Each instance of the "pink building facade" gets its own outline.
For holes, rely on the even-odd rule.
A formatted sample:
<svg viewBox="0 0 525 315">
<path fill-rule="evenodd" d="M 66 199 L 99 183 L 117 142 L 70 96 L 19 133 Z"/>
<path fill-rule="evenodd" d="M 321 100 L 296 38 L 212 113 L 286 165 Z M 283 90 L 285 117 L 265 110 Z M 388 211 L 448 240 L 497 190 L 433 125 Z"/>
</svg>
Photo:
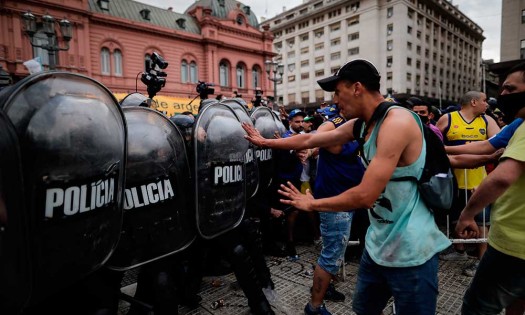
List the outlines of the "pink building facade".
<svg viewBox="0 0 525 315">
<path fill-rule="evenodd" d="M 265 60 L 273 58 L 272 45 L 273 36 L 268 29 L 259 30 L 257 18 L 249 7 L 234 0 L 201 0 L 194 3 L 183 14 L 129 0 L 64 0 L 24 1 L 0 0 L 0 59 L 0 64 L 15 82 L 30 74 L 22 62 L 40 56 L 44 65 L 49 63 L 47 51 L 32 47 L 29 37 L 24 31 L 22 15 L 29 10 L 36 18 L 38 28 L 42 28 L 41 17 L 46 14 L 53 16 L 57 21 L 65 18 L 72 23 L 72 37 L 67 51 L 58 51 L 56 59 L 56 69 L 84 74 L 100 82 L 118 95 L 137 91 L 146 95 L 146 87 L 140 80 L 141 73 L 145 71 L 145 61 L 153 52 L 157 52 L 168 62 L 166 84 L 158 94 L 163 101 L 180 109 L 174 112 L 188 110 L 195 111 L 197 104 L 190 109 L 186 104 L 197 95 L 195 88 L 198 80 L 213 83 L 215 90 L 213 97 L 219 94 L 230 97 L 235 90 L 249 103 L 254 97 L 256 87 L 261 88 L 265 95 L 273 95 L 273 83 L 268 80 L 264 67 Z M 37 32 L 32 42 L 47 43 L 45 33 Z M 66 46 L 57 23 L 56 32 L 60 47 Z"/>
</svg>

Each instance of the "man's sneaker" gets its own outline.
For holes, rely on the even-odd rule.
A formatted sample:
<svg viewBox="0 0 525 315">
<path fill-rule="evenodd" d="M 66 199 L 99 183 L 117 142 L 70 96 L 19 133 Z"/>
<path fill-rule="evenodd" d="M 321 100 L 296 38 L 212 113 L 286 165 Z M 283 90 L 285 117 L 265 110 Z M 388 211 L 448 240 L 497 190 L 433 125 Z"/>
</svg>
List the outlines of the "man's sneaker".
<svg viewBox="0 0 525 315">
<path fill-rule="evenodd" d="M 479 265 L 479 261 L 477 261 L 477 262 L 469 266 L 463 270 L 463 275 L 470 277 L 473 277 L 475 274 Z"/>
<path fill-rule="evenodd" d="M 345 295 L 342 293 L 336 290 L 334 284 L 332 283 L 330 283 L 325 294 L 324 299 L 326 300 L 338 302 L 346 300 L 345 299 Z"/>
<path fill-rule="evenodd" d="M 467 260 L 469 259 L 467 254 L 466 252 L 460 253 L 456 251 L 455 251 L 448 254 L 444 254 L 439 256 L 440 259 L 446 261 L 460 261 Z"/>
<path fill-rule="evenodd" d="M 304 309 L 304 314 L 307 315 L 332 315 L 326 308 L 323 302 L 319 307 L 315 308 L 312 307 L 310 303 L 307 303 Z"/>
</svg>

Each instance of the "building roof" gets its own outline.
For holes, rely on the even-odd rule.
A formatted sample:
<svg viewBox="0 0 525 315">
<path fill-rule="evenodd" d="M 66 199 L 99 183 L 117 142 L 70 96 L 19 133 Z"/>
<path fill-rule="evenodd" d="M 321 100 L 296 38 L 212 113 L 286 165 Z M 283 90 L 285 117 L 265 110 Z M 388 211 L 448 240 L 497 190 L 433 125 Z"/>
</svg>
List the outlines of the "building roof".
<svg viewBox="0 0 525 315">
<path fill-rule="evenodd" d="M 212 15 L 220 19 L 227 19 L 229 12 L 236 9 L 238 7 L 245 12 L 245 8 L 249 9 L 249 14 L 245 14 L 248 19 L 248 23 L 253 27 L 258 28 L 259 24 L 256 16 L 249 6 L 247 6 L 235 0 L 222 0 L 224 1 L 216 0 L 198 0 L 189 7 L 185 12 L 186 13 L 198 6 L 207 7 L 212 8 Z M 225 5 L 220 5 L 222 1 Z"/>
<path fill-rule="evenodd" d="M 109 0 L 109 10 L 103 10 L 98 4 L 98 0 L 89 0 L 89 8 L 91 12 L 94 12 L 131 20 L 144 23 L 149 23 L 158 26 L 196 34 L 200 34 L 201 32 L 200 28 L 195 18 L 187 14 L 177 13 L 167 9 L 164 9 L 130 0 Z M 144 18 L 141 12 L 143 10 L 149 10 L 149 20 Z M 177 21 L 180 19 L 185 19 L 183 28 Z"/>
</svg>

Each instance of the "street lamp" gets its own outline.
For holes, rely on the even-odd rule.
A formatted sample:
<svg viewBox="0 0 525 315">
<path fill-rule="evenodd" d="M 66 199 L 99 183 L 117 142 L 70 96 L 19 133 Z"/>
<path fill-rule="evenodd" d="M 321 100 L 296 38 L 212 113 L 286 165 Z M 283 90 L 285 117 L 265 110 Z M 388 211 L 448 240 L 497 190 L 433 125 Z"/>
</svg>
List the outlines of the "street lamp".
<svg viewBox="0 0 525 315">
<path fill-rule="evenodd" d="M 265 69 L 269 80 L 274 82 L 274 102 L 277 102 L 277 83 L 282 81 L 282 77 L 284 72 L 284 65 L 279 63 L 275 61 L 269 60 L 267 59 L 265 62 Z"/>
<path fill-rule="evenodd" d="M 72 37 L 72 25 L 67 19 L 63 19 L 58 22 L 63 40 L 67 45 L 64 47 L 60 47 L 57 38 L 55 31 L 55 19 L 47 13 L 41 17 L 42 28 L 42 32 L 48 36 L 48 42 L 43 44 L 35 43 L 33 40 L 34 36 L 37 32 L 37 22 L 36 17 L 29 11 L 23 14 L 22 16 L 25 32 L 29 37 L 32 47 L 42 48 L 48 52 L 49 60 L 49 68 L 53 71 L 56 67 L 56 63 L 55 56 L 57 51 L 67 51 L 69 48 L 69 43 Z"/>
</svg>

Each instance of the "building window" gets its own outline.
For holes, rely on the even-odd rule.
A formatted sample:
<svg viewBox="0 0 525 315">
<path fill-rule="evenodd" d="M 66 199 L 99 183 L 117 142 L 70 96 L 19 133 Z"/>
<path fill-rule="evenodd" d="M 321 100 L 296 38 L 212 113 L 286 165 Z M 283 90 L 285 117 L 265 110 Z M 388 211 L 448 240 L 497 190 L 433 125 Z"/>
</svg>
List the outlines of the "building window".
<svg viewBox="0 0 525 315">
<path fill-rule="evenodd" d="M 181 65 L 181 82 L 183 83 L 187 83 L 188 81 L 188 64 L 186 60 L 182 60 Z"/>
<path fill-rule="evenodd" d="M 393 40 L 389 40 L 388 42 L 387 40 L 387 50 L 389 51 L 393 50 Z"/>
<path fill-rule="evenodd" d="M 351 56 L 359 54 L 359 47 L 355 47 L 348 50 L 348 55 Z"/>
<path fill-rule="evenodd" d="M 525 23 L 525 10 L 522 10 L 521 22 L 524 23 Z"/>
<path fill-rule="evenodd" d="M 101 51 L 100 55 L 101 65 L 101 73 L 104 75 L 110 75 L 110 52 L 108 48 L 102 48 Z"/>
<path fill-rule="evenodd" d="M 113 52 L 114 70 L 114 75 L 117 76 L 121 76 L 123 75 L 122 60 L 122 54 L 120 50 L 118 49 L 117 49 Z"/>
<path fill-rule="evenodd" d="M 520 59 L 525 59 L 525 40 L 521 40 L 520 53 Z"/>
<path fill-rule="evenodd" d="M 302 104 L 308 104 L 309 102 L 309 92 L 307 91 L 303 92 L 301 92 L 301 100 Z"/>
<path fill-rule="evenodd" d="M 387 78 L 385 78 L 389 81 L 393 80 L 392 79 L 392 72 L 387 72 Z"/>
<path fill-rule="evenodd" d="M 324 69 L 320 69 L 322 70 L 316 70 L 315 72 L 315 76 L 317 77 L 324 76 Z"/>
<path fill-rule="evenodd" d="M 412 65 L 412 58 L 407 58 L 407 65 L 410 66 Z"/>
<path fill-rule="evenodd" d="M 411 82 L 412 76 L 413 75 L 409 72 L 406 73 L 406 78 L 407 82 Z"/>
<path fill-rule="evenodd" d="M 336 39 L 332 39 L 331 42 L 331 46 L 336 46 L 340 45 L 341 41 L 340 38 L 334 38 Z"/>
<path fill-rule="evenodd" d="M 190 64 L 190 82 L 195 83 L 197 83 L 198 79 L 198 70 L 197 65 L 193 60 Z"/>
<path fill-rule="evenodd" d="M 386 60 L 387 64 L 386 63 L 387 67 L 392 67 L 393 62 L 393 58 L 392 56 L 388 56 Z"/>
<path fill-rule="evenodd" d="M 340 22 L 336 22 L 338 23 L 334 23 L 330 25 L 330 31 L 332 31 L 332 32 L 340 30 Z"/>
<path fill-rule="evenodd" d="M 407 50 L 412 50 L 412 43 L 411 42 L 407 42 Z"/>
<path fill-rule="evenodd" d="M 323 63 L 324 61 L 324 56 L 319 56 L 315 58 L 315 62 L 316 64 Z"/>
<path fill-rule="evenodd" d="M 244 65 L 240 64 L 238 64 L 236 68 L 236 77 L 237 87 L 241 88 L 245 88 L 245 69 Z"/>
<path fill-rule="evenodd" d="M 302 60 L 301 63 L 301 67 L 304 67 L 309 66 L 309 60 Z"/>
<path fill-rule="evenodd" d="M 315 89 L 315 94 L 316 102 L 320 102 L 324 101 L 324 91 L 320 89 L 316 90 Z"/>
<path fill-rule="evenodd" d="M 307 54 L 309 51 L 309 47 L 305 47 L 301 48 L 300 52 L 302 53 L 300 54 Z"/>
<path fill-rule="evenodd" d="M 388 24 L 387 27 L 387 35 L 391 35 L 393 32 L 394 27 L 393 24 Z"/>
<path fill-rule="evenodd" d="M 300 37 L 301 41 L 307 41 L 309 39 L 309 35 L 306 33 L 307 34 L 302 34 Z"/>
<path fill-rule="evenodd" d="M 349 34 L 348 37 L 348 41 L 351 41 L 359 39 L 359 32 L 354 32 L 356 33 Z"/>
<path fill-rule="evenodd" d="M 332 53 L 331 56 L 331 60 L 336 60 L 340 59 L 341 55 L 340 52 L 334 52 L 336 53 Z"/>
<path fill-rule="evenodd" d="M 352 17 L 348 19 L 347 20 L 347 25 L 350 26 L 355 25 L 359 23 L 359 15 L 357 16 Z"/>
<path fill-rule="evenodd" d="M 260 83 L 261 73 L 261 69 L 257 66 L 255 66 L 252 70 L 252 88 L 255 89 L 258 87 L 261 87 Z"/>
<path fill-rule="evenodd" d="M 229 86 L 229 64 L 224 61 L 220 63 L 219 76 L 220 86 Z"/>
<path fill-rule="evenodd" d="M 289 75 L 288 78 L 288 82 L 294 82 L 295 80 L 295 75 Z"/>
<path fill-rule="evenodd" d="M 407 26 L 407 32 L 408 34 L 412 34 L 412 27 L 411 26 Z"/>
<path fill-rule="evenodd" d="M 321 28 L 314 31 L 314 36 L 317 38 L 319 38 L 323 36 L 324 34 L 324 30 L 325 29 Z"/>
<path fill-rule="evenodd" d="M 309 73 L 307 72 L 305 73 L 301 73 L 301 79 L 304 79 L 302 80 L 307 79 L 309 78 Z"/>
<path fill-rule="evenodd" d="M 389 18 L 393 16 L 393 7 L 391 7 L 387 9 L 387 17 Z"/>
<path fill-rule="evenodd" d="M 324 48 L 324 43 L 319 43 L 315 45 L 315 50 L 320 50 Z"/>
</svg>

